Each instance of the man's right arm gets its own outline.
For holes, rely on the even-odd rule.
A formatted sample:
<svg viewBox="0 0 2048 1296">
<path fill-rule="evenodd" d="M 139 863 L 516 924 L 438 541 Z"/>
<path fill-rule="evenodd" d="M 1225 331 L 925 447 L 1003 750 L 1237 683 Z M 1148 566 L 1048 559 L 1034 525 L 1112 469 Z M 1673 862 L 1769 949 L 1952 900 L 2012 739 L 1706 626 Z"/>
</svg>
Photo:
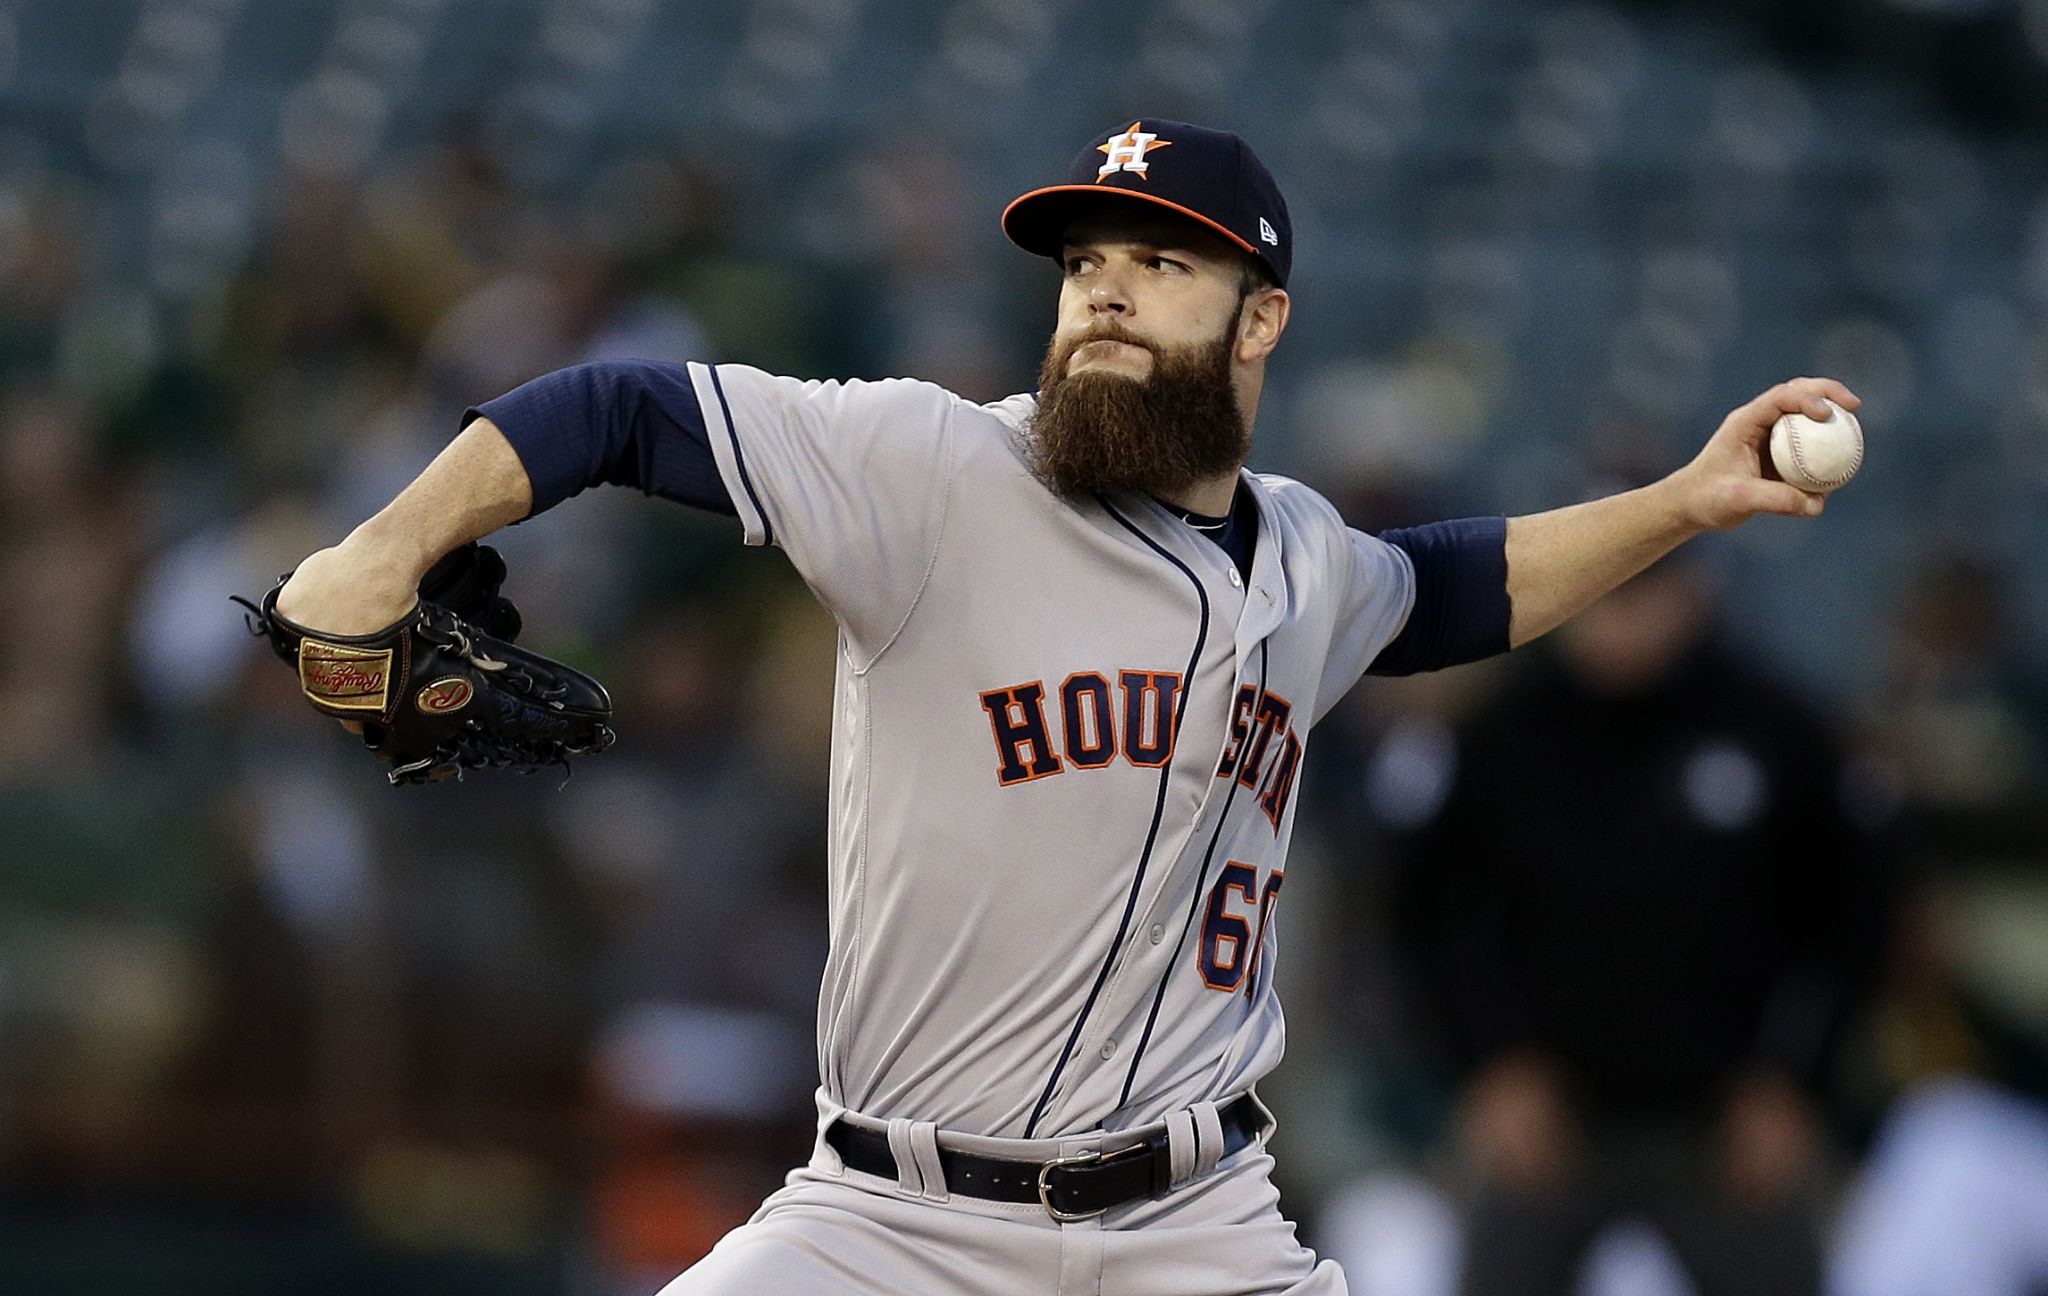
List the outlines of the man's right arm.
<svg viewBox="0 0 2048 1296">
<path fill-rule="evenodd" d="M 734 511 L 721 479 L 689 373 L 683 366 L 642 360 L 577 365 L 547 373 L 466 413 L 466 428 L 404 493 L 340 544 L 308 557 L 279 596 L 278 611 L 290 621 L 339 634 L 376 633 L 410 611 L 419 579 L 441 556 L 462 544 L 551 507 L 591 486 L 611 482 L 728 515 Z"/>
<path fill-rule="evenodd" d="M 737 518 L 749 543 L 778 545 L 856 642 L 879 652 L 904 624 L 933 566 L 950 491 L 954 423 L 963 402 L 939 388 L 906 380 L 808 383 L 737 365 L 711 366 L 624 361 L 579 365 L 549 373 L 471 411 L 468 427 L 400 497 L 341 544 L 307 558 L 281 594 L 277 610 L 289 621 L 337 634 L 375 633 L 411 610 L 419 578 L 446 552 L 600 484 L 629 485 L 655 496 Z"/>
<path fill-rule="evenodd" d="M 402 493 L 337 545 L 316 552 L 302 562 L 277 598 L 278 614 L 300 625 L 340 635 L 372 634 L 394 624 L 414 606 L 420 579 L 439 558 L 463 544 L 527 517 L 533 505 L 532 487 L 522 460 L 502 431 L 487 416 L 474 419 Z"/>
</svg>

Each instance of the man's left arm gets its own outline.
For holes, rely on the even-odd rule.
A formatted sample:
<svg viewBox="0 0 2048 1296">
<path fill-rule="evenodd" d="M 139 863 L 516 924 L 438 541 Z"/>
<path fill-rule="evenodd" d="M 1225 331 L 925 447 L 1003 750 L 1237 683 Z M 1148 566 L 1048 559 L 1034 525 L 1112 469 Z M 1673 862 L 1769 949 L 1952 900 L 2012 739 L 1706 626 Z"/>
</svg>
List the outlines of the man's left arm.
<svg viewBox="0 0 2048 1296">
<path fill-rule="evenodd" d="M 1636 490 L 1548 512 L 1508 519 L 1505 544 L 1507 590 L 1511 607 L 1509 644 L 1517 647 L 1544 634 L 1697 534 L 1731 528 L 1761 513 L 1808 517 L 1821 513 L 1825 499 L 1764 475 L 1770 428 L 1782 414 L 1800 412 L 1825 420 L 1827 398 L 1854 412 L 1862 402 L 1841 383 L 1826 378 L 1801 378 L 1773 387 L 1730 413 L 1694 460 L 1661 481 Z"/>
</svg>

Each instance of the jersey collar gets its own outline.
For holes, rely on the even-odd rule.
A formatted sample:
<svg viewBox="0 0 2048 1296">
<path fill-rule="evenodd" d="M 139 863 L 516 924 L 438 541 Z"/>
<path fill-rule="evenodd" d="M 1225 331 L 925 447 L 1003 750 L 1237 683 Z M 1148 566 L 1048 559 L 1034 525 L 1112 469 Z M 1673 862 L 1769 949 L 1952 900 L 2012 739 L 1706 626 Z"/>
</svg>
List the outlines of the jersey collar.
<svg viewBox="0 0 2048 1296">
<path fill-rule="evenodd" d="M 1284 549 L 1277 501 L 1259 476 L 1241 468 L 1240 488 L 1248 488 L 1257 514 L 1258 533 L 1250 578 L 1245 584 L 1242 609 L 1235 627 L 1235 640 L 1240 656 L 1248 652 L 1282 623 L 1287 613 L 1289 593 L 1284 564 Z M 1167 539 L 1184 558 L 1193 557 L 1199 571 L 1214 573 L 1217 580 L 1226 580 L 1235 565 L 1221 548 L 1189 527 L 1173 508 L 1149 496 L 1132 496 L 1154 520 L 1154 535 Z"/>
</svg>

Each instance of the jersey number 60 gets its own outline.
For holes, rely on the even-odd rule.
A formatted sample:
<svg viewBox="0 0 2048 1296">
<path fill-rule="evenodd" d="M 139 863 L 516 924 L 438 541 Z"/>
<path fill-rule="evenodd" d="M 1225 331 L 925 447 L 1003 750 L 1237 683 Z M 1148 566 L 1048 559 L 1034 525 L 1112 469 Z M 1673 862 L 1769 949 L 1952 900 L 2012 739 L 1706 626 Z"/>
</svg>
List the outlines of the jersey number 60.
<svg viewBox="0 0 2048 1296">
<path fill-rule="evenodd" d="M 1269 925 L 1274 898 L 1284 880 L 1284 871 L 1276 870 L 1268 878 L 1261 894 L 1256 868 L 1233 860 L 1225 865 L 1208 899 L 1199 951 L 1199 966 L 1204 982 L 1212 989 L 1231 993 L 1242 987 L 1248 996 L 1254 993 L 1265 934 Z"/>
</svg>

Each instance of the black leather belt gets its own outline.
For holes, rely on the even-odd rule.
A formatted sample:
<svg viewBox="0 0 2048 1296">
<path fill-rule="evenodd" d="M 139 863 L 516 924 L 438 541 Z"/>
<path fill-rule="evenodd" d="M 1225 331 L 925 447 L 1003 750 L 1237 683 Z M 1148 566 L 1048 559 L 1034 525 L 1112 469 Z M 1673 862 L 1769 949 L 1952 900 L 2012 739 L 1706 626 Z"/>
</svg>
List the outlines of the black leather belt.
<svg viewBox="0 0 2048 1296">
<path fill-rule="evenodd" d="M 1089 1219 L 1126 1202 L 1163 1195 L 1172 1184 L 1171 1159 L 1167 1133 L 1162 1130 L 1140 1142 L 1110 1153 L 1090 1152 L 1038 1162 L 986 1157 L 940 1148 L 937 1153 L 949 1192 L 995 1201 L 1042 1204 L 1055 1219 L 1065 1222 Z M 835 1121 L 823 1136 L 849 1168 L 894 1180 L 899 1174 L 887 1134 Z M 1218 1161 L 1250 1143 L 1262 1129 L 1262 1111 L 1247 1093 L 1218 1110 L 1223 1142 Z"/>
</svg>

